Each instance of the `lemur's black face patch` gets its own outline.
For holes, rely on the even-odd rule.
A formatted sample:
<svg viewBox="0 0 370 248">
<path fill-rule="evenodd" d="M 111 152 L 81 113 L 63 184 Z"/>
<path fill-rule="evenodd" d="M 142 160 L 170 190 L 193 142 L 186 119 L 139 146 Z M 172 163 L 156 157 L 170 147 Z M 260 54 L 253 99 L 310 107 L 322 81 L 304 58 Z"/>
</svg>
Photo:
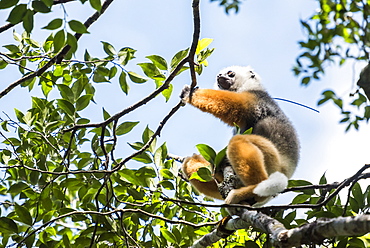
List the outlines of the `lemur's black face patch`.
<svg viewBox="0 0 370 248">
<path fill-rule="evenodd" d="M 217 83 L 219 88 L 222 89 L 226 90 L 230 90 L 231 86 L 232 86 L 234 81 L 233 79 L 235 76 L 235 72 L 231 71 L 229 71 L 225 74 L 219 74 L 217 77 Z"/>
</svg>

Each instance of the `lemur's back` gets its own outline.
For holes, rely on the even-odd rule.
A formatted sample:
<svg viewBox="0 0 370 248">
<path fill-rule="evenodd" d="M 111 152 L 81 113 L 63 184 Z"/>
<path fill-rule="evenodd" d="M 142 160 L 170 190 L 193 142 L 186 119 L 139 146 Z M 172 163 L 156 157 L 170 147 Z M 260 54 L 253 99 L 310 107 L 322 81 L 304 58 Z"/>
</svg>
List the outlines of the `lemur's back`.
<svg viewBox="0 0 370 248">
<path fill-rule="evenodd" d="M 258 102 L 255 108 L 252 112 L 254 113 L 252 122 L 250 122 L 251 126 L 245 129 L 252 127 L 253 129 L 252 133 L 263 136 L 273 142 L 277 147 L 282 155 L 287 156 L 292 164 L 296 165 L 298 163 L 299 155 L 299 143 L 296 132 L 291 123 L 287 117 L 277 104 L 269 95 L 266 91 L 258 90 L 249 91 L 258 97 Z"/>
</svg>

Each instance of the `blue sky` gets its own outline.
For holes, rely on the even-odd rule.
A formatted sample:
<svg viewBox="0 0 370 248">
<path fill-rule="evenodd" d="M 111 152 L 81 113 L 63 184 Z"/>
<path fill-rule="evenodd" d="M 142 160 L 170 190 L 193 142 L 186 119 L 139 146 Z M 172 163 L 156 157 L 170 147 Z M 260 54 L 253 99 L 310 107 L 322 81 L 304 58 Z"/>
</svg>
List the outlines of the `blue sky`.
<svg viewBox="0 0 370 248">
<path fill-rule="evenodd" d="M 301 160 L 293 178 L 304 179 L 317 183 L 322 174 L 326 171 L 330 181 L 339 181 L 351 175 L 368 162 L 368 149 L 365 145 L 365 138 L 370 136 L 369 126 L 362 126 L 359 131 L 344 132 L 345 126 L 337 124 L 340 119 L 339 110 L 331 104 L 315 107 L 322 90 L 333 88 L 340 96 L 345 96 L 353 90 L 354 73 L 352 63 L 340 68 L 330 68 L 322 79 L 306 87 L 300 86 L 300 80 L 293 75 L 292 68 L 299 51 L 297 42 L 305 37 L 298 20 L 307 18 L 318 8 L 314 0 L 244 1 L 238 14 L 226 15 L 218 4 L 203 0 L 201 4 L 201 37 L 215 39 L 211 46 L 216 48 L 214 54 L 208 59 L 209 65 L 198 79 L 198 85 L 202 88 L 213 87 L 215 76 L 221 68 L 233 65 L 250 65 L 261 77 L 264 85 L 272 96 L 292 100 L 318 109 L 320 114 L 295 105 L 283 102 L 278 103 L 289 117 L 296 128 L 301 141 Z M 157 54 L 169 61 L 176 52 L 190 45 L 192 34 L 192 18 L 191 1 L 157 0 L 116 0 L 103 16 L 89 29 L 90 33 L 81 37 L 77 59 L 82 59 L 85 48 L 93 56 L 105 56 L 100 41 L 110 42 L 117 49 L 128 46 L 137 50 L 136 58 L 126 69 L 141 72 L 136 63 L 148 61 L 145 56 Z M 213 117 L 187 105 L 179 111 L 167 124 L 162 133 L 158 143 L 166 141 L 171 153 L 183 156 L 190 155 L 196 151 L 195 145 L 201 143 L 209 144 L 217 150 L 222 149 L 231 137 L 231 129 Z M 113 114 L 125 108 L 145 96 L 154 89 L 154 83 L 150 81 L 142 85 L 131 84 L 131 91 L 127 97 L 120 90 L 116 80 L 110 84 L 97 84 L 96 104 L 83 112 L 96 123 L 102 120 L 101 108 L 104 107 L 109 113 Z M 137 136 L 145 127 L 147 123 L 154 130 L 161 120 L 178 101 L 178 96 L 184 84 L 190 84 L 190 76 L 186 72 L 174 80 L 174 96 L 166 105 L 161 97 L 125 117 L 122 121 L 142 120 L 135 133 L 127 136 L 127 140 L 121 141 L 123 154 L 130 154 L 131 150 L 124 144 L 137 141 Z M 29 93 L 23 88 L 18 88 L 0 100 L 0 110 L 10 113 L 14 107 L 26 111 L 30 105 Z M 65 5 L 68 15 L 67 20 L 76 19 L 83 21 L 92 14 L 91 10 L 81 9 L 81 3 L 70 3 Z M 58 5 L 53 16 L 38 14 L 34 24 L 39 27 L 45 26 L 50 20 L 57 17 L 63 18 L 63 9 Z M 1 89 L 18 78 L 19 74 L 14 70 L 0 70 Z M 48 35 L 48 31 L 36 29 L 32 35 L 35 40 L 41 41 Z M 1 34 L 1 44 L 12 43 L 12 30 Z M 1 24 L 6 18 L 6 11 L 1 11 L 0 16 Z M 360 71 L 362 64 L 355 64 L 355 73 Z M 22 32 L 21 27 L 16 27 L 16 32 Z M 50 97 L 57 97 L 56 90 Z M 40 94 L 37 90 L 31 94 Z"/>
</svg>

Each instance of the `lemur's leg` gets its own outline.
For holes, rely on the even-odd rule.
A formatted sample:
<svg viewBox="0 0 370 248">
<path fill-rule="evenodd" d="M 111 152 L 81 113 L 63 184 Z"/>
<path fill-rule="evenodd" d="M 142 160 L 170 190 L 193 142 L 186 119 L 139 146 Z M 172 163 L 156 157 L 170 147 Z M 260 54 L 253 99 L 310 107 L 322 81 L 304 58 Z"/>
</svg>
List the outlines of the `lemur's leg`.
<svg viewBox="0 0 370 248">
<path fill-rule="evenodd" d="M 229 161 L 237 175 L 245 186 L 231 191 L 225 200 L 225 203 L 229 204 L 234 203 L 239 203 L 243 201 L 249 202 L 251 204 L 263 201 L 267 198 L 265 194 L 261 195 L 256 194 L 254 191 L 258 184 L 267 179 L 271 173 L 275 172 L 279 166 L 280 162 L 279 154 L 276 148 L 269 140 L 257 135 L 236 135 L 230 140 L 227 151 L 227 154 Z"/>
<path fill-rule="evenodd" d="M 189 179 L 193 173 L 198 171 L 199 168 L 204 167 L 211 167 L 211 164 L 207 161 L 200 155 L 196 154 L 193 155 L 193 156 L 185 158 L 185 159 L 182 165 L 182 170 L 185 175 L 187 179 Z M 198 180 L 194 179 L 191 179 L 190 182 L 199 192 L 210 197 L 217 199 L 223 199 L 219 191 L 216 183 L 214 180 L 207 182 L 202 182 Z"/>
</svg>

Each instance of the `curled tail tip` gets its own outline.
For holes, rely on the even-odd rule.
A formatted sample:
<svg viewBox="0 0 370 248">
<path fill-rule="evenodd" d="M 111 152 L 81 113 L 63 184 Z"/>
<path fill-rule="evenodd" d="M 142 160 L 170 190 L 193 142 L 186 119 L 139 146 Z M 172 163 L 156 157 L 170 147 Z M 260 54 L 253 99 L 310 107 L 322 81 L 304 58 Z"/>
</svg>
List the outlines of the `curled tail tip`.
<svg viewBox="0 0 370 248">
<path fill-rule="evenodd" d="M 263 196 L 263 197 L 276 195 L 278 193 L 282 191 L 286 188 L 288 184 L 288 180 L 287 176 L 280 172 L 274 172 L 265 180 L 259 183 L 253 191 L 253 193 L 259 196 Z"/>
</svg>

